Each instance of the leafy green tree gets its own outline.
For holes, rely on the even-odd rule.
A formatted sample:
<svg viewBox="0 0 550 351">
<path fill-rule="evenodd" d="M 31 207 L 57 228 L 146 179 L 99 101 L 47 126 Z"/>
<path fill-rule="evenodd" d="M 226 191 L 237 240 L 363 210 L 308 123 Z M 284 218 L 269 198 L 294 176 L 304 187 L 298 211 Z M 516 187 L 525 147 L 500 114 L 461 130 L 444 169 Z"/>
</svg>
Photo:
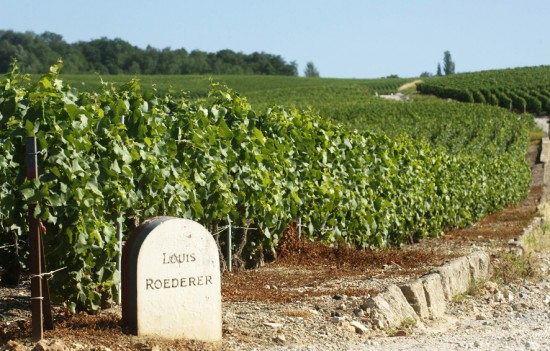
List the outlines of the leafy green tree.
<svg viewBox="0 0 550 351">
<path fill-rule="evenodd" d="M 450 75 L 455 74 L 455 64 L 452 59 L 451 55 L 449 51 L 445 51 L 444 53 L 443 66 L 443 70 L 445 75 Z"/>
<path fill-rule="evenodd" d="M 320 77 L 319 71 L 318 71 L 313 62 L 312 63 L 311 61 L 306 64 L 306 67 L 304 71 L 304 75 L 307 77 Z"/>
<path fill-rule="evenodd" d="M 167 48 L 160 50 L 149 46 L 145 49 L 141 49 L 121 39 L 109 39 L 104 37 L 86 42 L 78 42 L 74 44 L 67 44 L 60 35 L 49 32 L 38 35 L 31 32 L 20 33 L 0 30 L 0 72 L 9 72 L 9 63 L 13 58 L 17 59 L 19 67 L 27 73 L 45 73 L 49 71 L 49 67 L 60 58 L 64 59 L 64 73 L 89 73 L 96 72 L 104 74 L 254 74 L 298 76 L 297 66 L 295 62 L 286 62 L 281 56 L 260 52 L 249 54 L 234 52 L 228 49 L 213 53 L 209 53 L 196 50 L 189 53 L 183 48 L 174 50 Z"/>
<path fill-rule="evenodd" d="M 441 76 L 443 75 L 442 72 L 441 66 L 439 62 L 437 66 L 437 70 L 436 74 L 437 76 Z"/>
</svg>

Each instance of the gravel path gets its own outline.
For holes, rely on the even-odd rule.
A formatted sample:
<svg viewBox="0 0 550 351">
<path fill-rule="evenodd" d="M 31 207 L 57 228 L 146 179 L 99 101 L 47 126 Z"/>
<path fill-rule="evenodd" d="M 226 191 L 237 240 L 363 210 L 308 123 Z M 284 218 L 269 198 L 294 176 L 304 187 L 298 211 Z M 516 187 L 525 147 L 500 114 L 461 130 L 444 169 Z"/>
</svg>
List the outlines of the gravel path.
<svg viewBox="0 0 550 351">
<path fill-rule="evenodd" d="M 491 282 L 486 283 L 474 296 L 465 296 L 459 301 L 454 301 L 449 308 L 444 319 L 411 328 L 408 335 L 402 337 L 376 336 L 382 334 L 388 335 L 388 331 L 370 331 L 362 335 L 353 335 L 346 323 L 340 323 L 319 328 L 320 333 L 311 333 L 316 323 L 324 324 L 320 319 L 297 317 L 284 320 L 280 318 L 278 325 L 263 327 L 274 331 L 268 331 L 257 325 L 258 332 L 269 333 L 273 341 L 272 345 L 235 344 L 233 350 L 271 350 L 275 351 L 294 350 L 425 350 L 433 351 L 440 350 L 550 350 L 550 253 L 538 254 L 539 279 L 501 286 Z M 269 309 L 262 309 L 261 313 L 270 313 Z"/>
<path fill-rule="evenodd" d="M 392 338 L 376 339 L 360 344 L 347 345 L 342 348 L 333 349 L 366 350 L 504 350 L 550 350 L 550 280 L 547 276 L 537 282 L 510 286 L 502 296 L 498 292 L 490 296 L 469 301 L 465 303 L 467 311 L 463 311 L 460 306 L 450 311 L 451 315 L 456 313 L 457 317 L 448 317 L 447 326 L 443 324 L 433 330 L 405 338 Z M 546 257 L 546 265 L 550 262 Z"/>
</svg>

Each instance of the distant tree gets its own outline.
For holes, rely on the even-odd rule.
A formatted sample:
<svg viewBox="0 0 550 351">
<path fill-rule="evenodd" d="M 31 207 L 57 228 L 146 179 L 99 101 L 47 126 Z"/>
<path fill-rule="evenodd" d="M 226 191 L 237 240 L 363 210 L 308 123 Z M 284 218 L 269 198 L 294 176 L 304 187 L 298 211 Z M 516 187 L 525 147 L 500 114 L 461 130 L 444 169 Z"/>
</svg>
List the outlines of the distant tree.
<svg viewBox="0 0 550 351">
<path fill-rule="evenodd" d="M 386 78 L 390 78 L 388 79 L 394 78 L 398 78 L 400 77 L 396 74 L 392 74 L 385 77 Z"/>
<path fill-rule="evenodd" d="M 304 71 L 304 75 L 307 77 L 320 77 L 319 71 L 318 71 L 313 62 L 308 62 Z"/>
<path fill-rule="evenodd" d="M 434 75 L 431 73 L 426 71 L 426 72 L 421 73 L 420 76 L 422 78 L 426 78 L 431 77 Z"/>
<path fill-rule="evenodd" d="M 296 76 L 298 75 L 298 65 L 296 61 L 291 61 L 289 67 L 286 68 L 286 71 L 287 75 Z"/>
<path fill-rule="evenodd" d="M 436 74 L 437 76 L 441 76 L 443 75 L 442 72 L 441 66 L 439 62 L 437 66 L 437 70 Z"/>
<path fill-rule="evenodd" d="M 445 74 L 446 75 L 450 75 L 455 74 L 455 64 L 452 59 L 451 55 L 449 51 L 445 51 L 444 53 L 443 66 L 443 70 Z"/>
</svg>

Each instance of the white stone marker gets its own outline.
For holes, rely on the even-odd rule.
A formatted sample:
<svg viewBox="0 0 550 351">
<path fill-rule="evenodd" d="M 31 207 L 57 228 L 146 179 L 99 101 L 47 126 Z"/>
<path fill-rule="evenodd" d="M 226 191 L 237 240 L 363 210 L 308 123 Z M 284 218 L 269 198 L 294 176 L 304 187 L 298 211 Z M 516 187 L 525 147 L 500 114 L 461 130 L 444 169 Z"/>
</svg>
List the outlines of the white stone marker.
<svg viewBox="0 0 550 351">
<path fill-rule="evenodd" d="M 170 217 L 156 217 L 146 222 L 132 232 L 123 250 L 122 277 L 122 307 L 123 321 L 135 335 L 161 337 L 173 339 L 180 338 L 214 342 L 222 340 L 221 295 L 221 286 L 218 251 L 216 244 L 211 234 L 199 223 L 189 220 Z"/>
</svg>

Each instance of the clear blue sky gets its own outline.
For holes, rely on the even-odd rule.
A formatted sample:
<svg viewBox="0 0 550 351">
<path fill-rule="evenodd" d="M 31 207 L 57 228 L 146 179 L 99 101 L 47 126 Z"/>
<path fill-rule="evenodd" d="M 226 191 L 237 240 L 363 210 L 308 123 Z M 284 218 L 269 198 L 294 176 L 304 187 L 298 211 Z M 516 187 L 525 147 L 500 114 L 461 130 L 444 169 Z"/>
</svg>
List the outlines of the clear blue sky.
<svg viewBox="0 0 550 351">
<path fill-rule="evenodd" d="M 168 47 L 213 52 L 225 49 L 246 53 L 261 51 L 282 56 L 287 61 L 297 61 L 301 75 L 307 62 L 312 61 L 323 77 L 360 78 L 376 78 L 394 74 L 404 77 L 415 77 L 426 71 L 435 73 L 437 63 L 442 61 L 444 51 L 449 50 L 456 65 L 456 72 L 476 71 L 497 68 L 544 65 L 550 64 L 550 0 L 278 0 L 274 1 L 254 0 L 93 0 L 89 1 L 69 0 L 0 0 L 0 29 L 41 33 L 48 31 L 62 35 L 67 42 L 86 41 L 103 37 L 122 39 L 144 49 L 148 45 L 160 49 Z"/>
</svg>

